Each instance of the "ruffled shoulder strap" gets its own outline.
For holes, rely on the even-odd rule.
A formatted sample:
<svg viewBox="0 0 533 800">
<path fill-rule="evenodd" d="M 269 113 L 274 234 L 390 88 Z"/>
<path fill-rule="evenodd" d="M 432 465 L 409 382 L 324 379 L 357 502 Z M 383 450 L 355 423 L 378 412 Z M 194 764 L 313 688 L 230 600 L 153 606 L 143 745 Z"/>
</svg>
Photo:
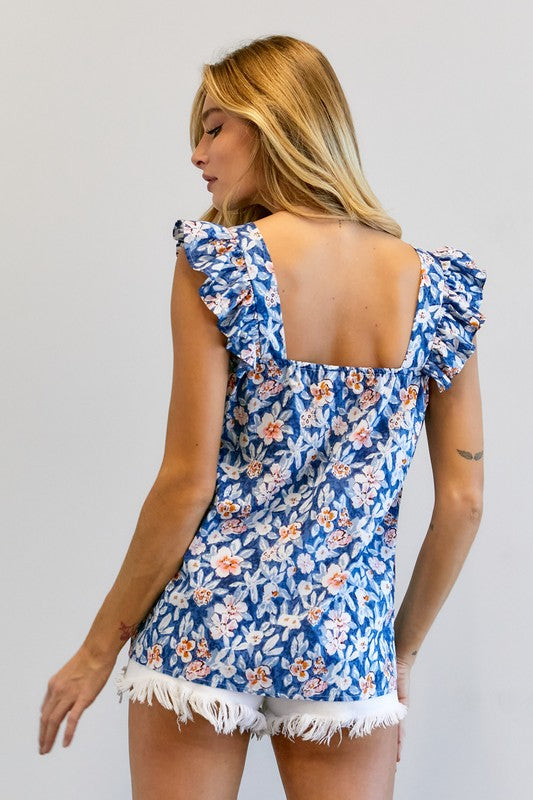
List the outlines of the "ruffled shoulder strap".
<svg viewBox="0 0 533 800">
<path fill-rule="evenodd" d="M 439 294 L 434 332 L 429 342 L 427 357 L 422 370 L 436 381 L 439 391 L 443 391 L 451 385 L 453 376 L 458 373 L 475 350 L 474 336 L 486 319 L 480 309 L 486 277 L 486 272 L 476 264 L 472 257 L 465 251 L 448 246 L 431 251 L 435 259 L 433 267 L 437 271 L 435 290 Z"/>
<path fill-rule="evenodd" d="M 199 294 L 205 304 L 216 316 L 217 326 L 227 339 L 226 348 L 250 367 L 256 368 L 260 353 L 260 342 L 259 323 L 253 287 L 248 271 L 247 261 L 243 252 L 237 230 L 204 220 L 176 220 L 173 230 L 173 237 L 176 241 L 176 252 L 183 246 L 192 268 L 205 273 L 206 279 L 199 288 Z"/>
</svg>

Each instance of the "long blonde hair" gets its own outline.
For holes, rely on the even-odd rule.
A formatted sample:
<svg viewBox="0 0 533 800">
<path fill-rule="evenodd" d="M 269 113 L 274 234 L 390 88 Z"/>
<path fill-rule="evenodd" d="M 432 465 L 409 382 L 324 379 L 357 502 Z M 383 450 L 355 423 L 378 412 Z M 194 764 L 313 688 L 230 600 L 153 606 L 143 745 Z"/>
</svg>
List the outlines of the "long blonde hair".
<svg viewBox="0 0 533 800">
<path fill-rule="evenodd" d="M 283 209 L 305 217 L 326 216 L 343 219 L 353 219 L 401 238 L 401 227 L 384 210 L 364 176 L 351 113 L 343 91 L 333 68 L 322 52 L 308 42 L 286 35 L 271 35 L 258 38 L 234 50 L 214 64 L 203 64 L 201 84 L 194 98 L 190 124 L 191 148 L 195 149 L 204 133 L 201 116 L 205 96 L 209 94 L 226 110 L 243 118 L 254 132 L 250 166 L 261 179 L 261 199 L 270 208 Z M 232 198 L 228 193 L 220 210 L 211 206 L 201 219 L 228 226 L 242 224 L 269 215 L 264 205 L 253 205 L 238 209 L 228 208 Z M 313 209 L 311 213 L 300 211 L 301 206 Z"/>
</svg>

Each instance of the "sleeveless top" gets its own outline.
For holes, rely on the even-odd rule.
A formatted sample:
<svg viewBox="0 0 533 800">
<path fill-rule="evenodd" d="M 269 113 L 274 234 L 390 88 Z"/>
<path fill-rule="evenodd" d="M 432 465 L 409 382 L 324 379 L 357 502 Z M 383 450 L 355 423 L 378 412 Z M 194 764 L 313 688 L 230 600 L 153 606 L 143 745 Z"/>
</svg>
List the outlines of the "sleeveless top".
<svg viewBox="0 0 533 800">
<path fill-rule="evenodd" d="M 443 392 L 475 349 L 474 336 L 485 319 L 479 308 L 486 275 L 467 252 L 448 246 L 432 251 L 416 248 L 420 261 L 419 292 L 409 345 L 402 365 L 397 368 L 333 365 L 288 359 L 277 282 L 266 244 L 254 222 L 229 227 L 203 220 L 177 220 L 173 232 L 177 250 L 183 246 L 192 268 L 206 274 L 198 293 L 214 315 L 230 352 L 228 382 L 214 495 L 173 579 L 169 582 L 131 639 L 128 657 L 159 672 L 219 688 L 282 698 L 351 701 L 387 695 L 396 690 L 396 660 L 394 636 L 395 561 L 397 523 L 402 487 L 422 428 L 432 377 Z"/>
</svg>

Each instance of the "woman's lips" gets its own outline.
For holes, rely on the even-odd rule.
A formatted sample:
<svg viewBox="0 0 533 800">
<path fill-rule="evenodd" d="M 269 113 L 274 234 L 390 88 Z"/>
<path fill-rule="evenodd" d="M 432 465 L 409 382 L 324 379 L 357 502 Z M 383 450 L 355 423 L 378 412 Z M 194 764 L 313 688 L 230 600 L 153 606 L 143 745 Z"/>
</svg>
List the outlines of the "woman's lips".
<svg viewBox="0 0 533 800">
<path fill-rule="evenodd" d="M 209 180 L 207 184 L 207 188 L 209 191 L 211 187 L 216 180 L 216 178 L 212 178 L 214 179 Z"/>
</svg>

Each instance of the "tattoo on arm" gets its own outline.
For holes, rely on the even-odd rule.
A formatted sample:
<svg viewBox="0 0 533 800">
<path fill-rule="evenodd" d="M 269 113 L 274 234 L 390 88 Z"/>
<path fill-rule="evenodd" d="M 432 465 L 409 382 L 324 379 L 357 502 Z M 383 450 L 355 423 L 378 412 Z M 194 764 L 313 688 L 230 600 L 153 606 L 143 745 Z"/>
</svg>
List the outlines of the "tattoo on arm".
<svg viewBox="0 0 533 800">
<path fill-rule="evenodd" d="M 464 458 L 468 460 L 473 460 L 477 461 L 481 459 L 483 455 L 483 450 L 475 453 L 468 451 L 457 449 L 458 454 Z"/>
<path fill-rule="evenodd" d="M 124 642 L 131 638 L 135 633 L 137 629 L 138 625 L 127 625 L 120 621 L 120 641 Z"/>
</svg>

